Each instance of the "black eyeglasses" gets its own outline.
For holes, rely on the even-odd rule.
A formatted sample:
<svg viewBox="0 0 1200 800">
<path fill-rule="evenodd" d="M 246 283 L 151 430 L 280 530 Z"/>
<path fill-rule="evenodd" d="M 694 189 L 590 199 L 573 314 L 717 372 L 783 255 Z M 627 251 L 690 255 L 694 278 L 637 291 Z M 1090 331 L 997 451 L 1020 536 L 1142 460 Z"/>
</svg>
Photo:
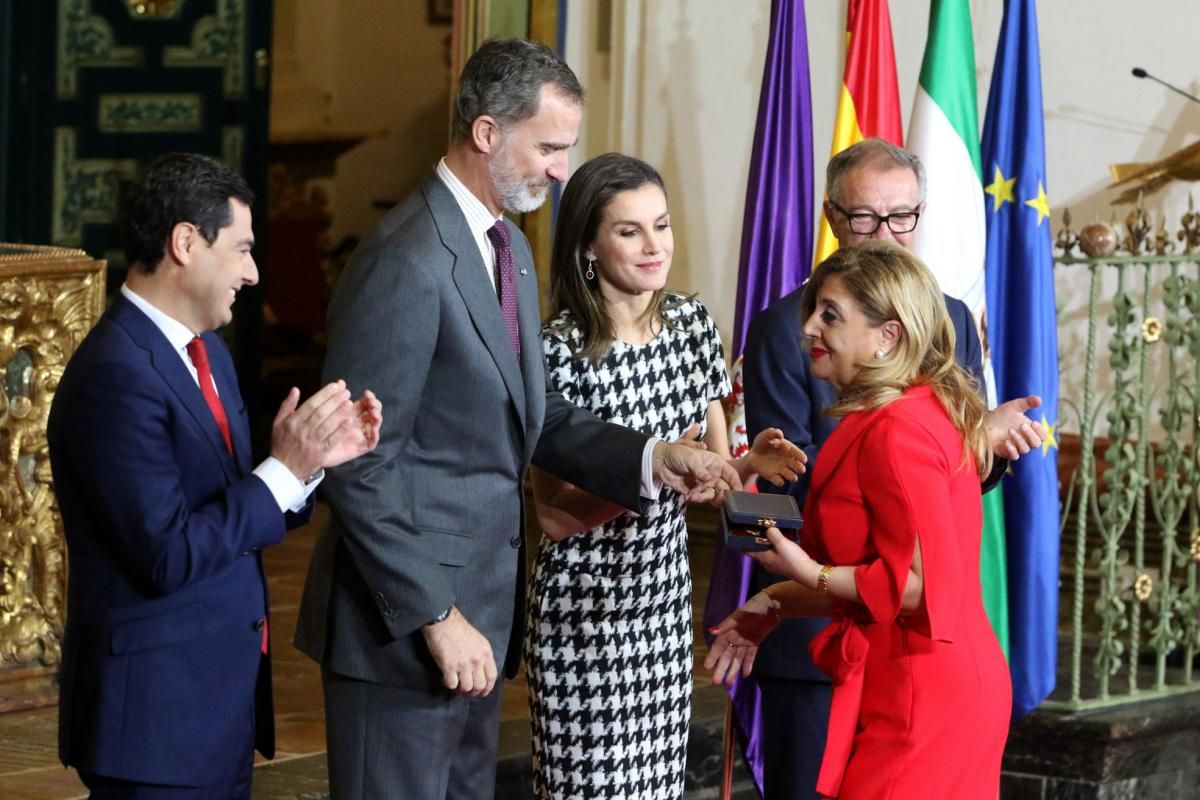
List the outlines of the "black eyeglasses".
<svg viewBox="0 0 1200 800">
<path fill-rule="evenodd" d="M 912 232 L 917 225 L 920 215 L 920 211 L 907 211 L 897 212 L 883 216 L 879 216 L 871 212 L 850 212 L 831 200 L 830 205 L 837 211 L 846 217 L 851 231 L 860 235 L 870 235 L 875 233 L 882 224 L 886 223 L 890 231 L 894 234 L 902 234 Z"/>
</svg>

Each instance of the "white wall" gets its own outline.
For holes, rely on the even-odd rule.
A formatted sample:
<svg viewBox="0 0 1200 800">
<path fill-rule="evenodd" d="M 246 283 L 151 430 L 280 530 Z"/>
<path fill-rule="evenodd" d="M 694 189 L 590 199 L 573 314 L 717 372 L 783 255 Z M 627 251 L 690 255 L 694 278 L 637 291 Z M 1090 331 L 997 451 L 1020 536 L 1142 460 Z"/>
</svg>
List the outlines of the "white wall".
<svg viewBox="0 0 1200 800">
<path fill-rule="evenodd" d="M 743 206 L 769 24 L 770 0 L 569 0 L 567 57 L 589 91 L 588 109 L 574 163 L 609 150 L 624 150 L 659 166 L 669 187 L 677 245 L 671 285 L 698 291 L 727 337 L 732 329 Z M 1065 206 L 1071 209 L 1076 226 L 1113 215 L 1107 164 L 1158 159 L 1195 140 L 1200 132 L 1200 107 L 1150 81 L 1133 79 L 1129 69 L 1135 65 L 1200 95 L 1200 61 L 1196 57 L 1196 32 L 1200 27 L 1200 4 L 1193 0 L 1161 0 L 1133 6 L 1123 0 L 1055 0 L 1039 4 L 1047 156 L 1047 184 L 1056 232 Z M 842 0 L 807 0 L 806 9 L 813 104 L 816 197 L 823 195 L 823 168 L 829 154 L 834 108 L 843 70 L 846 3 Z M 929 4 L 921 0 L 891 0 L 890 6 L 902 106 L 907 127 L 925 43 Z M 1003 7 L 1003 0 L 972 0 L 981 124 L 985 109 Z M 1069 310 L 1087 302 L 1084 276 L 1061 269 L 1058 278 L 1059 299 Z M 1188 186 L 1179 186 L 1148 199 L 1150 208 L 1166 208 L 1172 231 L 1185 207 Z M 598 15 L 612 8 L 612 52 L 597 51 Z M 1062 331 L 1067 348 L 1081 344 L 1078 325 Z M 1115 210 L 1122 221 L 1128 208 Z"/>
<path fill-rule="evenodd" d="M 334 209 L 333 242 L 348 234 L 366 235 L 385 212 L 372 206 L 375 200 L 400 200 L 419 185 L 445 150 L 449 128 L 449 101 L 451 80 L 447 61 L 450 26 L 428 24 L 426 0 L 338 0 L 276 0 L 276 49 L 286 51 L 295 80 L 327 95 L 328 107 L 319 109 L 288 107 L 288 101 L 305 102 L 303 95 L 274 97 L 273 123 L 310 130 L 323 124 L 337 130 L 365 133 L 370 137 L 339 158 L 335 176 L 322 182 L 330 194 Z"/>
</svg>

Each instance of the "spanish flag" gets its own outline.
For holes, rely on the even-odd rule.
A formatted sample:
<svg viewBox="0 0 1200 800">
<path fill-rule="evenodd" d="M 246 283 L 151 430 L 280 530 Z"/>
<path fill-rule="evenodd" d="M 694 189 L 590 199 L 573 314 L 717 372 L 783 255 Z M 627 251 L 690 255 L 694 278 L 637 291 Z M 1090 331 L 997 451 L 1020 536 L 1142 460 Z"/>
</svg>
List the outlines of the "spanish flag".
<svg viewBox="0 0 1200 800">
<path fill-rule="evenodd" d="M 849 0 L 847 20 L 847 52 L 843 82 L 836 113 L 831 156 L 867 137 L 881 138 L 899 146 L 903 146 L 903 134 L 890 19 L 886 0 Z M 815 254 L 815 263 L 819 264 L 837 249 L 837 241 L 822 214 Z"/>
</svg>

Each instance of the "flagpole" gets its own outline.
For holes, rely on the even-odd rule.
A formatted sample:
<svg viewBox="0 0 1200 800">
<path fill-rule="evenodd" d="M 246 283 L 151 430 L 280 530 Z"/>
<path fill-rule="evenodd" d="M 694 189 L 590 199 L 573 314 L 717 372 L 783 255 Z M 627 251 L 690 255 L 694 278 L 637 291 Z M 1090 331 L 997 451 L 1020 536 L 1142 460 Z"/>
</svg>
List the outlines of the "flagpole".
<svg viewBox="0 0 1200 800">
<path fill-rule="evenodd" d="M 723 740 L 723 765 L 722 780 L 720 792 L 720 800 L 732 800 L 732 776 L 734 763 L 735 737 L 733 725 L 733 712 L 732 699 L 726 694 Z"/>
</svg>

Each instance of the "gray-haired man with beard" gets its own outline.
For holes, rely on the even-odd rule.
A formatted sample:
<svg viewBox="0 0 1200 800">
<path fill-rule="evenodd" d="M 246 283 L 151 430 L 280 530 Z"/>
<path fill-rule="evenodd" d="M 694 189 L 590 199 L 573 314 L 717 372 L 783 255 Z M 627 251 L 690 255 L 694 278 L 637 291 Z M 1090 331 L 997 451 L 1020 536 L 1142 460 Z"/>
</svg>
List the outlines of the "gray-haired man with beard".
<svg viewBox="0 0 1200 800">
<path fill-rule="evenodd" d="M 464 67 L 455 109 L 451 147 L 421 188 L 391 211 L 359 248 L 336 290 L 329 312 L 329 347 L 325 371 L 355 385 L 372 385 L 389 411 L 375 454 L 325 478 L 333 519 L 314 552 L 300 612 L 297 646 L 322 664 L 331 791 L 334 798 L 484 798 L 493 796 L 500 709 L 497 655 L 512 676 L 519 660 L 525 581 L 523 479 L 530 463 L 635 512 L 661 482 L 700 500 L 739 481 L 718 454 L 662 442 L 598 420 L 547 389 L 541 345 L 536 277 L 527 240 L 501 213 L 534 211 L 567 172 L 566 151 L 576 143 L 583 92 L 569 66 L 543 45 L 521 40 L 485 42 Z"/>
</svg>

